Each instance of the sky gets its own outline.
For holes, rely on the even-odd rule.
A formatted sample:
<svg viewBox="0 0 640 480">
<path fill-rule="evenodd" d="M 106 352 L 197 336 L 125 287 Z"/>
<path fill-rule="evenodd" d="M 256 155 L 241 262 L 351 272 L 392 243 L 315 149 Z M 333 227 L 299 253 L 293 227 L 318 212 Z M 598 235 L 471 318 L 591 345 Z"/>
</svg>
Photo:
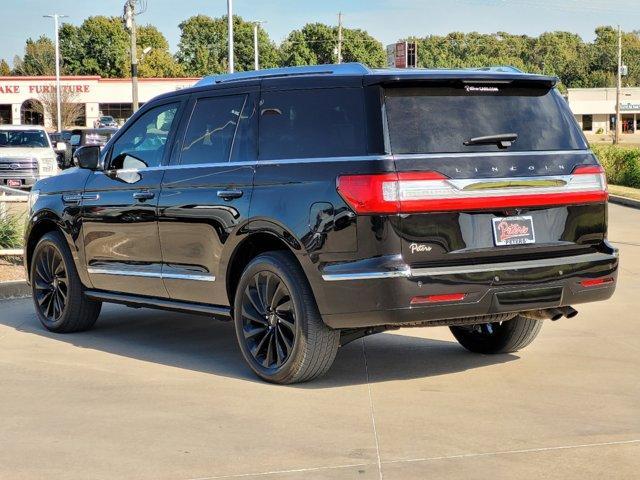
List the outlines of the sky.
<svg viewBox="0 0 640 480">
<path fill-rule="evenodd" d="M 586 40 L 593 40 L 595 28 L 600 25 L 620 25 L 625 30 L 640 30 L 640 0 L 310 0 L 234 0 L 234 13 L 248 20 L 260 20 L 268 22 L 263 26 L 275 42 L 280 43 L 290 31 L 310 22 L 336 24 L 339 10 L 343 13 L 345 27 L 364 29 L 386 45 L 404 37 L 448 33 L 452 31 L 491 33 L 501 31 L 517 34 L 537 35 L 546 31 L 564 30 L 576 33 Z M 23 53 L 25 41 L 28 37 L 36 38 L 43 34 L 53 37 L 53 20 L 41 16 L 45 14 L 57 13 L 69 15 L 65 20 L 77 25 L 90 15 L 122 15 L 124 0 L 0 0 L 3 6 L 0 20 L 3 25 L 0 31 L 0 57 L 12 61 L 14 55 Z M 138 23 L 156 25 L 166 37 L 173 52 L 177 49 L 180 31 L 177 24 L 195 14 L 218 16 L 226 14 L 226 0 L 146 0 L 148 10 L 138 17 Z"/>
</svg>

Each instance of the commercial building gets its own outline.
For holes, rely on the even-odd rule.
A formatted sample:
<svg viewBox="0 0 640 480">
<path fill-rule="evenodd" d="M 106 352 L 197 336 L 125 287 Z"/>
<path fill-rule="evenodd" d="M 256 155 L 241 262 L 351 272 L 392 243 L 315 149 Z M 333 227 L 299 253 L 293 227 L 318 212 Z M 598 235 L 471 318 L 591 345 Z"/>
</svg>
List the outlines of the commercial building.
<svg viewBox="0 0 640 480">
<path fill-rule="evenodd" d="M 66 76 L 61 78 L 62 98 L 71 103 L 80 104 L 79 115 L 73 123 L 78 126 L 93 126 L 95 120 L 101 115 L 112 115 L 120 124 L 132 114 L 131 102 L 132 92 L 130 79 L 103 78 L 99 76 Z M 13 77 L 0 77 L 0 124 L 8 124 L 19 125 L 23 124 L 40 125 L 51 128 L 52 124 L 52 112 L 45 106 L 54 104 L 56 90 L 54 77 Z M 140 78 L 139 83 L 139 100 L 141 104 L 160 94 L 192 86 L 199 78 Z"/>
<path fill-rule="evenodd" d="M 567 90 L 569 105 L 583 131 L 589 134 L 609 134 L 615 132 L 616 94 L 616 88 L 572 88 Z M 640 134 L 640 88 L 629 88 L 622 88 L 620 105 L 622 134 Z"/>
</svg>

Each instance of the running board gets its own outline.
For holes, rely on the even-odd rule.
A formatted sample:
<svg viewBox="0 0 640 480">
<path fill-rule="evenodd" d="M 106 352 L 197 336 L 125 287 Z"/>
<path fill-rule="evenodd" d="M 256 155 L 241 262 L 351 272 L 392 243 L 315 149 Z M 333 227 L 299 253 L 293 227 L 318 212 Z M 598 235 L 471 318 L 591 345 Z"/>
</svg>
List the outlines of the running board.
<svg viewBox="0 0 640 480">
<path fill-rule="evenodd" d="M 225 320 L 231 320 L 231 312 L 229 308 L 197 303 L 193 303 L 171 300 L 126 294 L 106 292 L 94 290 L 88 290 L 84 292 L 87 297 L 91 299 L 111 303 L 121 304 L 132 307 L 144 307 L 178 312 L 208 316 L 213 316 Z"/>
</svg>

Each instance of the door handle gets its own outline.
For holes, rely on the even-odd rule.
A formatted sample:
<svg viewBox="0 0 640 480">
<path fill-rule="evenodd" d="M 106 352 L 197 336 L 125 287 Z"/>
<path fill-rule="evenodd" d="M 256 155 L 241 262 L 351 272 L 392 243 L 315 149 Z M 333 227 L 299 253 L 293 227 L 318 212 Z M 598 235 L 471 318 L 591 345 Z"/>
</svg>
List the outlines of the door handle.
<svg viewBox="0 0 640 480">
<path fill-rule="evenodd" d="M 231 189 L 229 190 L 221 190 L 217 192 L 217 196 L 222 199 L 229 200 L 238 198 L 242 197 L 244 191 L 235 189 Z"/>
<path fill-rule="evenodd" d="M 137 200 L 142 201 L 153 199 L 155 197 L 155 193 L 154 192 L 144 191 L 139 191 L 141 192 L 136 192 L 133 194 L 133 198 Z"/>
</svg>

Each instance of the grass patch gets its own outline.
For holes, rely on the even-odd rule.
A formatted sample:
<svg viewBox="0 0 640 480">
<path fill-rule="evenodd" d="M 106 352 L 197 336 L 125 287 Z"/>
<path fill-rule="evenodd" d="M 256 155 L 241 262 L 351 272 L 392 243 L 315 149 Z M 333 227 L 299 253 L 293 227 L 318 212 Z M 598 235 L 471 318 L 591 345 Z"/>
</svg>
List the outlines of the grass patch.
<svg viewBox="0 0 640 480">
<path fill-rule="evenodd" d="M 640 189 L 633 188 L 610 184 L 608 187 L 609 193 L 613 195 L 618 196 L 629 198 L 637 200 L 640 200 Z"/>
</svg>

